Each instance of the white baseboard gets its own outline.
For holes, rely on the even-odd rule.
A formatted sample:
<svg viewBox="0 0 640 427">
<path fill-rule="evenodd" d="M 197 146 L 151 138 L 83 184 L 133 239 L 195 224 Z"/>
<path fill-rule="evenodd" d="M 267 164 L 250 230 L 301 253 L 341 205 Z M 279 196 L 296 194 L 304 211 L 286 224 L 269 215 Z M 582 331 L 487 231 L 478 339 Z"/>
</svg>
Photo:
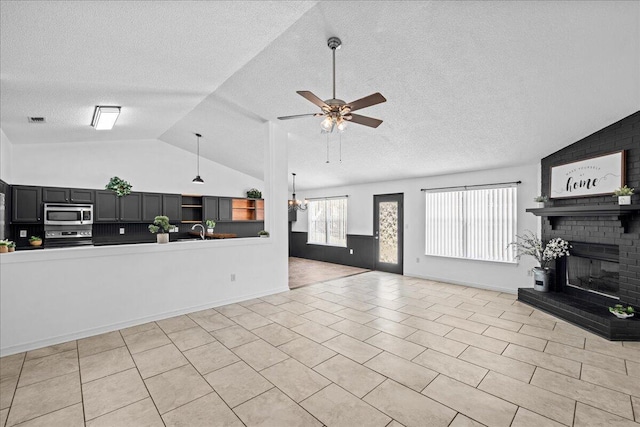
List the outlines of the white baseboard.
<svg viewBox="0 0 640 427">
<path fill-rule="evenodd" d="M 452 280 L 448 278 L 441 278 L 433 276 L 427 276 L 412 274 L 407 274 L 406 277 L 414 277 L 422 279 L 452 284 L 494 291 L 512 294 L 517 294 L 517 289 L 504 288 L 500 287 L 492 286 L 476 283 L 462 281 Z"/>
</svg>

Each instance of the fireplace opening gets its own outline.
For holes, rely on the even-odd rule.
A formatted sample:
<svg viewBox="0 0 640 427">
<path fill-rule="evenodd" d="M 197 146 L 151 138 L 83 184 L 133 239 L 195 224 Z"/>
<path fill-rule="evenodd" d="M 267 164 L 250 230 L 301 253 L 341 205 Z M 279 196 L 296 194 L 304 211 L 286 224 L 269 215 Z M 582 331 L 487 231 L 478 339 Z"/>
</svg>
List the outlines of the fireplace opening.
<svg viewBox="0 0 640 427">
<path fill-rule="evenodd" d="M 609 245 L 600 245 L 581 243 L 572 243 L 571 255 L 567 259 L 567 285 L 604 295 L 619 298 L 619 250 L 617 246 Z"/>
</svg>

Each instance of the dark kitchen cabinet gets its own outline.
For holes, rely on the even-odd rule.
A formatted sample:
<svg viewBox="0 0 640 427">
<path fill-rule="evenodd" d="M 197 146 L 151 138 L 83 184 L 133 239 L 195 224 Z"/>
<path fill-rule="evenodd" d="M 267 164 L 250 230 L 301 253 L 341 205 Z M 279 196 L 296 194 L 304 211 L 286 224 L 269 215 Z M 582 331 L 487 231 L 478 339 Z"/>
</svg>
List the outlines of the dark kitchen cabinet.
<svg viewBox="0 0 640 427">
<path fill-rule="evenodd" d="M 94 190 L 86 189 L 75 189 L 71 188 L 70 191 L 70 201 L 73 203 L 85 203 L 90 204 L 94 203 Z"/>
<path fill-rule="evenodd" d="M 220 197 L 222 198 L 218 198 L 218 220 L 223 221 L 232 221 L 232 198 L 224 198 Z"/>
<path fill-rule="evenodd" d="M 123 222 L 142 222 L 142 199 L 143 193 L 130 193 L 129 195 L 123 196 L 119 198 L 119 220 Z"/>
<path fill-rule="evenodd" d="M 95 190 L 94 221 L 97 222 L 117 222 L 120 216 L 118 196 L 112 190 Z"/>
<path fill-rule="evenodd" d="M 219 221 L 218 210 L 219 197 L 205 196 L 203 198 L 203 219 L 206 220 L 211 219 L 209 220 Z"/>
<path fill-rule="evenodd" d="M 162 199 L 163 215 L 169 217 L 170 221 L 182 221 L 182 210 L 181 206 L 182 202 L 182 196 L 178 194 L 163 194 Z"/>
<path fill-rule="evenodd" d="M 21 223 L 36 223 L 42 221 L 42 191 L 41 187 L 27 186 L 12 186 L 12 222 Z"/>
<path fill-rule="evenodd" d="M 156 216 L 162 215 L 163 211 L 163 195 L 155 193 L 144 193 L 142 197 L 142 216 L 144 221 L 152 222 Z"/>
<path fill-rule="evenodd" d="M 70 189 L 66 188 L 62 188 L 44 187 L 42 190 L 42 201 L 45 203 L 68 203 L 70 199 Z"/>
</svg>

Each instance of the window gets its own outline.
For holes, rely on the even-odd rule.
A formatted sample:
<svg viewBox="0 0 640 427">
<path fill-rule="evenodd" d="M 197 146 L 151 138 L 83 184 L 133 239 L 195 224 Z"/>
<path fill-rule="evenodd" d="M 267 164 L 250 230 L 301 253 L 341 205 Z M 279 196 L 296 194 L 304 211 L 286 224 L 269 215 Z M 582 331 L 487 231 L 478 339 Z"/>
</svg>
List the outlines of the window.
<svg viewBox="0 0 640 427">
<path fill-rule="evenodd" d="M 347 197 L 341 197 L 339 198 L 330 198 L 310 200 L 308 203 L 308 239 L 307 243 L 346 247 L 347 209 Z"/>
<path fill-rule="evenodd" d="M 428 255 L 516 263 L 514 250 L 507 245 L 516 240 L 517 208 L 517 186 L 508 187 L 442 192 L 426 192 L 426 233 L 425 254 Z"/>
</svg>

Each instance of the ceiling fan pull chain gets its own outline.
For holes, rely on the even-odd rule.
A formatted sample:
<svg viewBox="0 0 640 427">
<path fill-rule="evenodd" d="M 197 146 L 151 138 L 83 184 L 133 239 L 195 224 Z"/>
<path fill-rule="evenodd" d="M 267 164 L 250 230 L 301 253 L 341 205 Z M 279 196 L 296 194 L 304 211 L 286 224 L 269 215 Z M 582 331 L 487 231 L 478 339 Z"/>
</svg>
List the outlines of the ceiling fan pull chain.
<svg viewBox="0 0 640 427">
<path fill-rule="evenodd" d="M 339 136 L 339 162 L 342 163 L 342 133 L 340 133 Z"/>
<path fill-rule="evenodd" d="M 326 164 L 330 163 L 329 158 L 329 133 L 326 134 L 327 152 Z"/>
</svg>

